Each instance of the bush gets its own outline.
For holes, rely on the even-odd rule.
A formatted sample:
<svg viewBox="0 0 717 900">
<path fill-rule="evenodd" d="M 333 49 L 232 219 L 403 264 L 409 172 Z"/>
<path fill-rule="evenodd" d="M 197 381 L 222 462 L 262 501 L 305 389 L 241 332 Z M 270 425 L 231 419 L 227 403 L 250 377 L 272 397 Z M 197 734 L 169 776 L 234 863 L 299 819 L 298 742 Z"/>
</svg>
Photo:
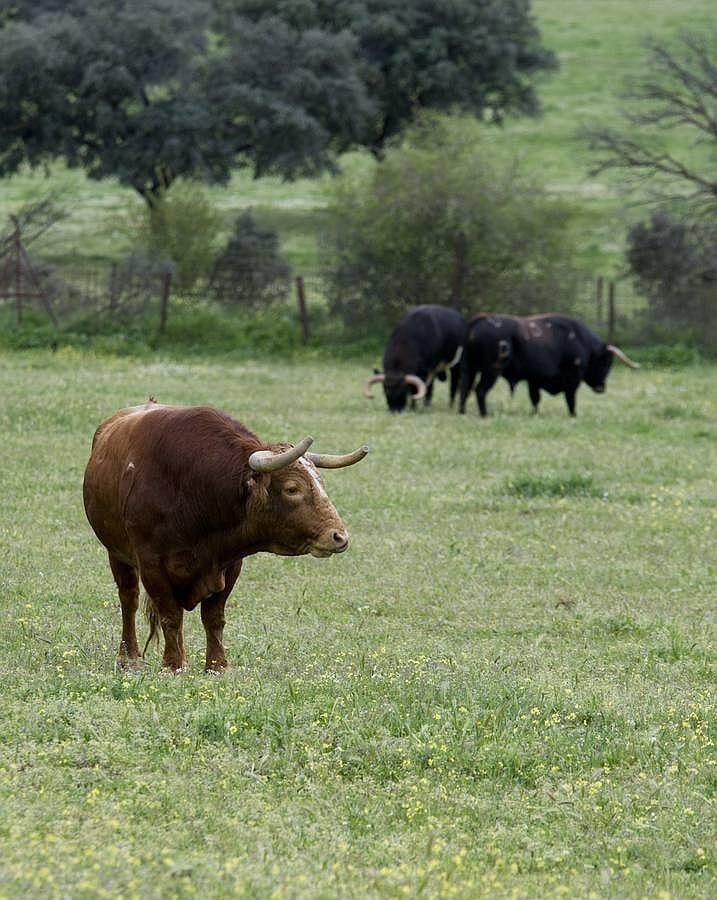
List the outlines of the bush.
<svg viewBox="0 0 717 900">
<path fill-rule="evenodd" d="M 572 206 L 547 196 L 543 189 L 523 175 L 517 163 L 497 160 L 480 144 L 481 130 L 465 121 L 431 118 L 412 131 L 403 145 L 395 147 L 369 173 L 339 180 L 330 206 L 329 225 L 323 244 L 328 301 L 331 311 L 352 326 L 384 328 L 409 306 L 421 303 L 447 303 L 467 313 L 490 309 L 523 314 L 557 308 L 568 311 L 574 302 L 576 275 L 572 263 L 575 251 L 571 230 Z"/>
<path fill-rule="evenodd" d="M 204 189 L 196 183 L 180 180 L 161 196 L 151 208 L 144 205 L 137 221 L 131 226 L 140 251 L 145 253 L 155 264 L 172 273 L 174 287 L 180 292 L 190 292 L 200 280 L 207 277 L 214 259 L 221 221 L 217 212 L 213 209 Z"/>
<path fill-rule="evenodd" d="M 290 267 L 279 251 L 279 241 L 275 231 L 259 225 L 248 211 L 236 220 L 233 233 L 224 249 L 215 261 L 211 273 L 209 287 L 214 299 L 227 308 L 238 307 L 249 309 L 268 305 L 287 296 L 289 288 Z"/>
<path fill-rule="evenodd" d="M 629 229 L 627 237 L 627 261 L 638 289 L 646 295 L 649 336 L 653 339 L 679 341 L 690 340 L 704 346 L 717 346 L 717 326 L 715 322 L 717 305 L 717 224 L 709 222 L 689 223 L 677 220 L 668 210 L 660 209 L 652 214 L 649 223 L 638 223 Z"/>
</svg>

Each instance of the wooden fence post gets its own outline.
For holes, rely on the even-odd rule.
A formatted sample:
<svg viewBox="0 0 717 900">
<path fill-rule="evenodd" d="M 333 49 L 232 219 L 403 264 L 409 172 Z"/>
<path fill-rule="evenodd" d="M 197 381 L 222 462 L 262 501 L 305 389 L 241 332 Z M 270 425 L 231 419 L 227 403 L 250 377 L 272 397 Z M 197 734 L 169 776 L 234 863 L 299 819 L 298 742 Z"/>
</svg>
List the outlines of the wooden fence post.
<svg viewBox="0 0 717 900">
<path fill-rule="evenodd" d="M 110 312 L 115 313 L 118 301 L 118 267 L 116 263 L 112 263 L 110 275 L 109 290 L 109 296 L 110 300 L 109 305 Z"/>
<path fill-rule="evenodd" d="M 14 242 L 15 282 L 16 313 L 17 323 L 20 324 L 22 319 L 22 286 L 21 263 L 21 237 L 19 224 L 13 216 L 15 227 L 13 238 Z"/>
<path fill-rule="evenodd" d="M 603 317 L 603 301 L 604 281 L 603 276 L 598 276 L 596 283 L 596 306 L 597 320 L 598 324 L 602 324 L 604 320 Z"/>
<path fill-rule="evenodd" d="M 309 336 L 308 317 L 305 295 L 303 276 L 297 276 L 296 280 L 297 302 L 302 334 L 302 340 L 304 344 L 308 343 Z"/>
<path fill-rule="evenodd" d="M 461 306 L 466 269 L 467 240 L 464 233 L 460 232 L 453 238 L 453 252 L 451 282 L 451 305 L 457 309 Z"/>
<path fill-rule="evenodd" d="M 608 342 L 613 343 L 615 339 L 615 319 L 616 315 L 615 304 L 615 282 L 610 280 L 608 290 L 608 324 L 607 328 L 608 336 Z"/>
<path fill-rule="evenodd" d="M 162 286 L 160 304 L 160 315 L 159 334 L 165 334 L 172 277 L 170 272 L 165 272 L 162 279 Z"/>
</svg>

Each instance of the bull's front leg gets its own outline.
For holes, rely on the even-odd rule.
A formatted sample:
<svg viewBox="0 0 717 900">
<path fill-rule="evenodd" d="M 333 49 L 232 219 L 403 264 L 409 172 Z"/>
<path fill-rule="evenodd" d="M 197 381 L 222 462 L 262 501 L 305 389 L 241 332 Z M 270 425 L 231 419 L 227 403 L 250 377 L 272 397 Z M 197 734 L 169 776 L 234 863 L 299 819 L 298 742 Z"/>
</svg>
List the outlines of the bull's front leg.
<svg viewBox="0 0 717 900">
<path fill-rule="evenodd" d="M 227 660 L 224 646 L 225 606 L 228 597 L 240 573 L 242 562 L 238 561 L 226 569 L 224 573 L 224 586 L 222 590 L 204 599 L 201 604 L 201 616 L 206 635 L 206 649 L 205 672 L 222 672 L 228 668 L 229 664 Z"/>
<path fill-rule="evenodd" d="M 433 393 L 434 383 L 433 378 L 427 385 L 426 390 L 426 394 L 424 400 L 424 406 L 428 407 L 431 403 Z"/>
<path fill-rule="evenodd" d="M 570 416 L 572 417 L 576 417 L 576 388 L 570 387 L 571 388 L 566 388 L 565 393 L 566 404 L 567 404 Z"/>
<path fill-rule="evenodd" d="M 485 418 L 487 415 L 486 395 L 495 384 L 500 374 L 500 370 L 495 368 L 491 368 L 483 371 L 476 387 L 476 398 L 480 416 Z"/>
</svg>

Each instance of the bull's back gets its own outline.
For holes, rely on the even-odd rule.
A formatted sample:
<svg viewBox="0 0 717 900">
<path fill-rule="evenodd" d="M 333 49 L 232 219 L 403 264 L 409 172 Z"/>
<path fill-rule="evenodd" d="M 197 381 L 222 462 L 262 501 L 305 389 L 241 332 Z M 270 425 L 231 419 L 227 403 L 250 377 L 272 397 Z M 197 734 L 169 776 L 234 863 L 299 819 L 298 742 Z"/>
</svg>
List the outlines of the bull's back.
<svg viewBox="0 0 717 900">
<path fill-rule="evenodd" d="M 442 362 L 447 362 L 454 358 L 458 347 L 464 345 L 467 335 L 467 328 L 463 317 L 453 309 L 436 305 L 427 304 L 415 307 L 407 313 L 394 329 L 385 348 L 383 363 L 384 371 L 397 370 L 412 371 L 417 368 L 425 368 L 430 369 Z"/>
<path fill-rule="evenodd" d="M 449 307 L 444 307 L 436 305 L 426 305 L 423 309 L 435 339 L 435 345 L 438 351 L 453 356 L 457 347 L 465 345 L 467 337 L 467 326 L 463 317 L 455 310 Z"/>
</svg>

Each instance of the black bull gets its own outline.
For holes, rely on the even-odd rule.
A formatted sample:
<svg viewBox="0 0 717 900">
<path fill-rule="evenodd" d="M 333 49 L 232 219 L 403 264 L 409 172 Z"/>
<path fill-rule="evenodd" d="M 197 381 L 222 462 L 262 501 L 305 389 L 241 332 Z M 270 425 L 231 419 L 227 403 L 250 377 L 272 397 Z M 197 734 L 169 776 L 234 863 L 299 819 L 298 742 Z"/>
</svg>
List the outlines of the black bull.
<svg viewBox="0 0 717 900">
<path fill-rule="evenodd" d="M 396 412 L 403 410 L 409 401 L 414 402 L 422 399 L 429 405 L 432 395 L 434 379 L 445 380 L 447 372 L 450 378 L 450 401 L 452 405 L 458 387 L 460 372 L 459 362 L 467 333 L 466 322 L 458 312 L 448 307 L 427 304 L 411 308 L 396 325 L 388 338 L 383 355 L 383 372 L 376 372 L 367 382 L 364 391 L 365 396 L 371 399 L 370 386 L 376 383 L 382 383 L 389 410 Z"/>
<path fill-rule="evenodd" d="M 508 381 L 512 390 L 519 381 L 527 381 L 533 412 L 537 412 L 541 389 L 554 395 L 564 393 L 570 415 L 575 416 L 576 392 L 582 380 L 598 393 L 605 391 L 607 374 L 615 357 L 634 369 L 639 367 L 619 349 L 603 341 L 579 320 L 565 315 L 547 314 L 526 317 L 480 314 L 468 323 L 468 337 L 462 361 L 459 413 L 464 413 L 466 400 L 479 373 L 476 395 L 480 416 L 486 416 L 486 395 L 501 375 Z"/>
</svg>

